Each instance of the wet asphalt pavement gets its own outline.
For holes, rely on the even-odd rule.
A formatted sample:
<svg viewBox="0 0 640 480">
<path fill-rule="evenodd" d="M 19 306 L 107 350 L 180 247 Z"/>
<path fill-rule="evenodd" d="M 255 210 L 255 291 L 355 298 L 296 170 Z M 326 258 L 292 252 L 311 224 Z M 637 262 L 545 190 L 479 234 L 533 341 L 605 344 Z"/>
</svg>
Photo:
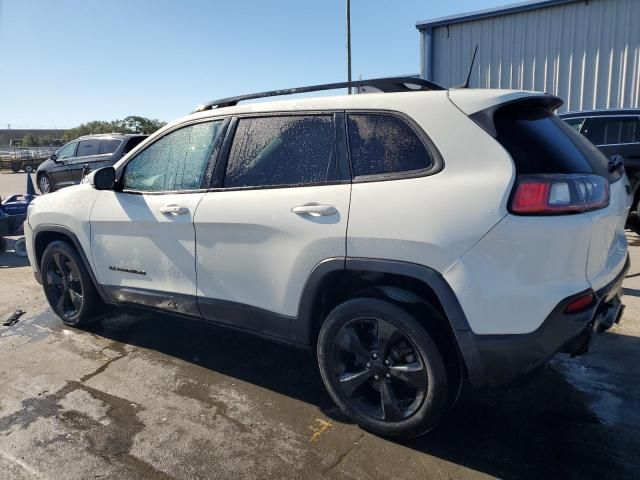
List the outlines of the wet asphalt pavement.
<svg viewBox="0 0 640 480">
<path fill-rule="evenodd" d="M 599 336 L 588 355 L 573 359 L 561 355 L 535 379 L 521 388 L 481 395 L 468 394 L 435 432 L 411 442 L 394 442 L 366 433 L 341 416 L 327 397 L 309 353 L 203 323 L 151 313 L 113 314 L 84 331 L 65 327 L 47 308 L 42 293 L 25 264 L 10 253 L 0 254 L 0 320 L 20 306 L 28 312 L 14 327 L 0 327 L 0 479 L 175 478 L 407 478 L 619 478 L 640 479 L 640 238 L 631 234 L 632 266 L 625 284 L 627 309 L 620 326 Z"/>
</svg>

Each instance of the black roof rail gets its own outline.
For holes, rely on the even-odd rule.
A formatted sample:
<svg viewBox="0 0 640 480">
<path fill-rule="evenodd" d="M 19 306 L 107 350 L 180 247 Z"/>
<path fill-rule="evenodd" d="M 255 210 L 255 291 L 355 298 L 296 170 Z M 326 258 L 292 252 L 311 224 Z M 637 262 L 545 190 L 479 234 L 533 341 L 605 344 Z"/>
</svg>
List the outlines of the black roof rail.
<svg viewBox="0 0 640 480">
<path fill-rule="evenodd" d="M 351 87 L 372 87 L 385 92 L 401 92 L 435 90 L 445 90 L 445 88 L 435 83 L 418 77 L 406 76 L 399 77 L 390 77 L 342 82 L 284 89 L 263 92 L 243 95 L 216 100 L 199 106 L 193 113 L 219 108 L 234 106 L 241 101 L 254 99 L 319 91 L 332 90 Z"/>
</svg>

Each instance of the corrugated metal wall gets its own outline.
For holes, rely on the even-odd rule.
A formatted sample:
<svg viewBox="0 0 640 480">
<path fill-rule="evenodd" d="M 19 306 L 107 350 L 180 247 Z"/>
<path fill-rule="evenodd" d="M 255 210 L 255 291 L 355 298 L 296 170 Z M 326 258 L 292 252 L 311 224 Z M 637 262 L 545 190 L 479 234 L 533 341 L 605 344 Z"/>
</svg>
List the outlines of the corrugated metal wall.
<svg viewBox="0 0 640 480">
<path fill-rule="evenodd" d="M 476 20 L 434 28 L 433 80 L 447 86 L 463 84 L 467 74 L 473 49 L 479 43 L 479 50 L 470 86 L 547 91 L 566 100 L 561 111 L 600 108 L 640 107 L 640 0 L 589 0 L 496 17 Z"/>
</svg>

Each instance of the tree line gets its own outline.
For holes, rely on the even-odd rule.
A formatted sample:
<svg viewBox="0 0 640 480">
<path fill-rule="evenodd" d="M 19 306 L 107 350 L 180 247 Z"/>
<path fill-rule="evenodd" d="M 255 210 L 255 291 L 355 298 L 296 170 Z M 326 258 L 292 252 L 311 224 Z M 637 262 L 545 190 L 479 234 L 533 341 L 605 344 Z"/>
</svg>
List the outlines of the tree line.
<svg viewBox="0 0 640 480">
<path fill-rule="evenodd" d="M 121 120 L 105 121 L 90 121 L 68 130 L 63 134 L 61 139 L 54 139 L 49 135 L 39 136 L 31 132 L 27 132 L 22 139 L 22 146 L 26 147 L 37 146 L 55 146 L 58 144 L 62 144 L 84 135 L 108 133 L 152 134 L 167 123 L 156 119 L 150 119 L 139 116 L 129 116 Z"/>
</svg>

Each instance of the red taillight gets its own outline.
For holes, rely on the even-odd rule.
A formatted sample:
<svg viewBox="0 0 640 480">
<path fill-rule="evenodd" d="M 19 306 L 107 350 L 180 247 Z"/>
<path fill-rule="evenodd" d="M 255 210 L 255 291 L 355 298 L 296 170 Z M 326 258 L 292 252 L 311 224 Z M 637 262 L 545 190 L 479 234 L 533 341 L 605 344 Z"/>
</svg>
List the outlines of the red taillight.
<svg viewBox="0 0 640 480">
<path fill-rule="evenodd" d="M 578 213 L 593 210 L 607 206 L 609 202 L 609 185 L 606 179 L 597 175 L 579 174 L 551 174 L 547 175 L 526 175 L 517 177 L 517 185 L 511 203 L 511 212 L 519 214 L 549 214 Z"/>
<path fill-rule="evenodd" d="M 594 293 L 590 292 L 573 300 L 565 307 L 564 312 L 568 314 L 577 313 L 584 310 L 592 304 L 594 299 Z"/>
</svg>

